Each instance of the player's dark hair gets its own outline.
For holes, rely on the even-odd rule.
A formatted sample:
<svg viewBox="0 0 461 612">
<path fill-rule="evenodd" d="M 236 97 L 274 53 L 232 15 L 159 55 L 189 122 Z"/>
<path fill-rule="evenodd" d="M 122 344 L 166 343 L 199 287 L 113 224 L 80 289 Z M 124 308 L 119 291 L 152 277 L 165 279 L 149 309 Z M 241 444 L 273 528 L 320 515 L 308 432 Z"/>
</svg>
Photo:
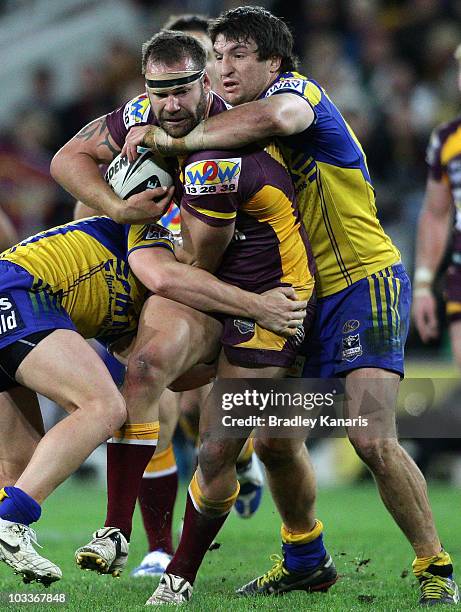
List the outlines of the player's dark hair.
<svg viewBox="0 0 461 612">
<path fill-rule="evenodd" d="M 208 34 L 208 28 L 210 21 L 210 19 L 204 15 L 198 14 L 183 14 L 179 15 L 170 15 L 170 16 L 162 27 L 161 30 L 172 30 L 184 32 L 197 31 L 205 33 L 203 34 Z"/>
<path fill-rule="evenodd" d="M 293 51 L 293 36 L 286 23 L 262 7 L 254 6 L 242 6 L 224 13 L 210 23 L 209 34 L 213 44 L 220 33 L 227 39 L 236 42 L 242 41 L 246 42 L 251 39 L 256 43 L 259 60 L 266 60 L 273 57 L 281 57 L 280 72 L 292 71 L 298 68 L 298 60 Z"/>
<path fill-rule="evenodd" d="M 174 62 L 187 58 L 192 60 L 194 69 L 201 70 L 205 68 L 207 59 L 206 52 L 202 44 L 195 38 L 182 32 L 167 30 L 162 30 L 142 45 L 142 74 L 145 74 L 147 63 L 151 60 L 168 65 Z"/>
</svg>

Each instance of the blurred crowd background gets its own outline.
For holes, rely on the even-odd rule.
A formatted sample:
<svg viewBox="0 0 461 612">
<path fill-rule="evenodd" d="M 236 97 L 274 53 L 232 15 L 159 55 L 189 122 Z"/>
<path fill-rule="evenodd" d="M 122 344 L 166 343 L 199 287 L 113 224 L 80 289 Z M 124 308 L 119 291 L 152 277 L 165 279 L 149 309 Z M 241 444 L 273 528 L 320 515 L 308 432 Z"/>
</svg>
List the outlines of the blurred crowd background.
<svg viewBox="0 0 461 612">
<path fill-rule="evenodd" d="M 260 0 L 257 4 L 263 5 L 285 19 L 293 30 L 303 72 L 321 83 L 349 121 L 365 149 L 376 191 L 381 222 L 400 248 L 405 263 L 411 272 L 413 259 L 415 227 L 423 195 L 426 176 L 425 150 L 431 130 L 437 123 L 452 118 L 459 112 L 460 96 L 457 86 L 457 66 L 452 53 L 461 41 L 461 0 L 301 0 L 295 3 L 282 0 Z M 73 201 L 54 183 L 49 174 L 49 163 L 53 153 L 88 121 L 118 106 L 144 89 L 140 73 L 140 44 L 157 31 L 171 14 L 198 13 L 216 16 L 219 11 L 238 6 L 239 1 L 229 0 L 218 3 L 205 0 L 0 0 L 0 46 L 2 54 L 0 73 L 2 100 L 0 107 L 0 206 L 8 213 L 21 237 L 70 219 Z M 409 347 L 422 348 L 412 333 Z"/>
</svg>

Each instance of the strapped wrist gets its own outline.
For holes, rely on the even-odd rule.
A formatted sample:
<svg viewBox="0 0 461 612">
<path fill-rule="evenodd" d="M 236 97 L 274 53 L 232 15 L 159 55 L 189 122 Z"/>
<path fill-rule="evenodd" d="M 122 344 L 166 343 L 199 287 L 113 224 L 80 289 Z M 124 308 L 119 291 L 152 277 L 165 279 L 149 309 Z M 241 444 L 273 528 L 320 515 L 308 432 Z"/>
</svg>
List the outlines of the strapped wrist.
<svg viewBox="0 0 461 612">
<path fill-rule="evenodd" d="M 426 266 L 419 266 L 415 269 L 414 278 L 414 285 L 431 285 L 434 279 L 435 272 Z"/>
<path fill-rule="evenodd" d="M 192 152 L 204 149 L 204 134 L 205 136 L 204 122 L 199 123 L 193 130 L 182 139 L 184 147 L 184 152 Z"/>
</svg>

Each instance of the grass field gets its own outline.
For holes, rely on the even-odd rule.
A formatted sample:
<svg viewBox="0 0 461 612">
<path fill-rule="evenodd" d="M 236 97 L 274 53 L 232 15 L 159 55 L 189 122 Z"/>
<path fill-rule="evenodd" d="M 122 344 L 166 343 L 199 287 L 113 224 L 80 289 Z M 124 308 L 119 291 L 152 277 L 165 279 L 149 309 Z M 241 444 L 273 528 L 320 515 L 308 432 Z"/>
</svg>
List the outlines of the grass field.
<svg viewBox="0 0 461 612">
<path fill-rule="evenodd" d="M 279 523 L 267 494 L 259 512 L 251 520 L 242 520 L 232 514 L 218 538 L 220 548 L 207 554 L 197 581 L 193 599 L 187 610 L 196 611 L 308 610 L 325 612 L 358 610 L 393 611 L 417 609 L 418 592 L 411 571 L 412 551 L 385 511 L 371 483 L 352 487 L 320 490 L 318 515 L 326 525 L 326 543 L 335 560 L 341 579 L 327 594 L 294 593 L 277 599 L 242 600 L 233 595 L 234 589 L 271 566 L 268 555 L 279 551 Z M 1 610 L 51 610 L 120 612 L 126 610 L 143 610 L 145 602 L 156 584 L 151 578 L 131 579 L 128 574 L 145 552 L 145 541 L 138 513 L 135 520 L 128 571 L 119 579 L 79 570 L 73 563 L 73 551 L 88 540 L 92 531 L 102 525 L 105 508 L 105 493 L 100 487 L 69 482 L 62 486 L 47 502 L 38 530 L 39 539 L 44 548 L 42 553 L 60 565 L 64 574 L 63 579 L 46 590 L 40 585 L 23 585 L 7 566 L 0 566 Z M 456 559 L 461 559 L 461 539 L 457 529 L 461 492 L 438 484 L 430 487 L 432 503 L 443 542 Z M 5 603 L 5 591 L 39 593 L 66 593 L 68 604 L 23 604 L 9 605 Z M 177 506 L 176 524 L 181 516 L 184 498 L 184 490 Z"/>
</svg>

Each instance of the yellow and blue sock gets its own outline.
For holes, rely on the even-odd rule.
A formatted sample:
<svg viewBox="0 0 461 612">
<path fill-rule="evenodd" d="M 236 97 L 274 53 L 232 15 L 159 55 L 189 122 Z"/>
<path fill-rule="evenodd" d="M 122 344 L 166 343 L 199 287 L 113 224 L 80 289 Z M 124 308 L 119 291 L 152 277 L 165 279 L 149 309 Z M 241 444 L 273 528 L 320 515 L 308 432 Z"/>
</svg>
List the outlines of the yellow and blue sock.
<svg viewBox="0 0 461 612">
<path fill-rule="evenodd" d="M 9 486 L 0 489 L 0 518 L 9 521 L 29 525 L 39 519 L 41 514 L 41 506 L 30 496 L 19 488 Z"/>
<path fill-rule="evenodd" d="M 327 554 L 323 542 L 323 525 L 320 520 L 316 520 L 313 529 L 307 532 L 297 533 L 287 529 L 283 524 L 281 528 L 282 547 L 284 559 L 284 565 L 287 570 L 291 572 L 304 572 L 312 570 L 319 566 L 322 562 Z"/>
</svg>

